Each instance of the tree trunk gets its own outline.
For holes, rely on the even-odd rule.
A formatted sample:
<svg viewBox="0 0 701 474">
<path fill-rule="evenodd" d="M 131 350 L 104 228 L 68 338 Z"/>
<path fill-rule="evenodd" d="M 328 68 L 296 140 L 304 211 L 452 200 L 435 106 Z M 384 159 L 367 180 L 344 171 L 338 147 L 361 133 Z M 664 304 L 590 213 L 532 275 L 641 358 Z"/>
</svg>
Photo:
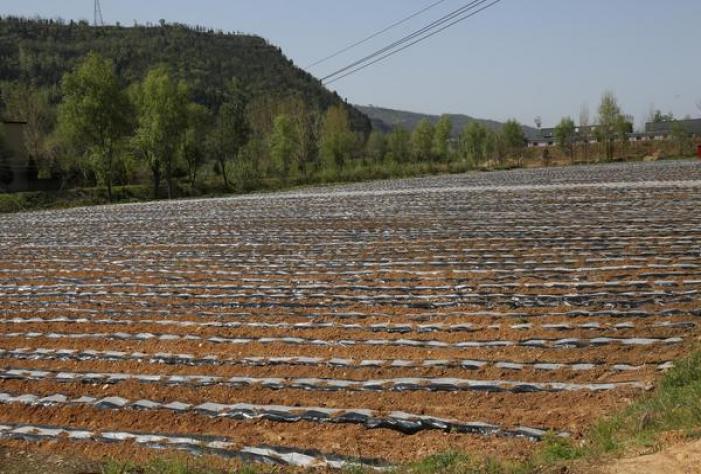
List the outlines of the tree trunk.
<svg viewBox="0 0 701 474">
<path fill-rule="evenodd" d="M 110 148 L 107 151 L 107 178 L 106 176 L 107 184 L 108 200 L 110 204 L 113 202 L 112 187 L 112 153 Z"/>
<path fill-rule="evenodd" d="M 166 176 L 167 180 L 168 200 L 172 199 L 173 195 L 172 171 L 172 156 L 166 163 Z"/>
<path fill-rule="evenodd" d="M 196 166 L 194 166 L 191 171 L 190 176 L 190 182 L 191 188 L 195 189 L 194 188 L 196 184 L 198 167 Z"/>
<path fill-rule="evenodd" d="M 155 199 L 159 199 L 159 192 L 161 177 L 160 164 L 156 162 L 157 163 L 152 162 L 151 167 L 153 178 L 153 195 Z"/>
<path fill-rule="evenodd" d="M 225 188 L 225 190 L 229 191 L 229 183 L 227 175 L 226 166 L 226 161 L 224 158 L 220 158 L 219 161 L 220 166 L 223 179 Z"/>
</svg>

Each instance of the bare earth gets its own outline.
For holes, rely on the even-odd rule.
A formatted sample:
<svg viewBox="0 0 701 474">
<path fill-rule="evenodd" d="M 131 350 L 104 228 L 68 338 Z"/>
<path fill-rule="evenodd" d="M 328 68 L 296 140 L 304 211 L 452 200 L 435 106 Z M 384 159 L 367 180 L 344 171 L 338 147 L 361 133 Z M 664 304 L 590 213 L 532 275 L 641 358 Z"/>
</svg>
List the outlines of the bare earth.
<svg viewBox="0 0 701 474">
<path fill-rule="evenodd" d="M 641 456 L 629 459 L 619 461 L 607 468 L 604 472 L 608 474 L 692 474 L 701 473 L 701 440 L 673 446 L 651 455 Z"/>
<path fill-rule="evenodd" d="M 167 454 L 212 456 L 212 464 L 230 467 L 249 460 L 303 467 L 339 467 L 347 462 L 393 465 L 452 450 L 516 459 L 528 457 L 548 430 L 579 439 L 597 418 L 621 408 L 652 387 L 673 361 L 687 354 L 701 335 L 701 162 L 679 161 L 485 173 L 378 182 L 231 198 L 148 203 L 0 216 L 0 449 L 99 461 L 107 457 L 140 461 Z"/>
</svg>

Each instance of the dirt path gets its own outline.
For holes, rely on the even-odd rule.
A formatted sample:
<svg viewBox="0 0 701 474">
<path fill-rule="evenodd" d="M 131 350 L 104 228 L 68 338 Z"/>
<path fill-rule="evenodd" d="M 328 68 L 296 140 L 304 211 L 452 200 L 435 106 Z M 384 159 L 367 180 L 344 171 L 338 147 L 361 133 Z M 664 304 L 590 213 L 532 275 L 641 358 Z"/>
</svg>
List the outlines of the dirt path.
<svg viewBox="0 0 701 474">
<path fill-rule="evenodd" d="M 701 440 L 671 447 L 654 454 L 650 455 L 641 456 L 616 462 L 602 472 L 613 474 L 639 474 L 643 473 L 650 474 L 684 474 L 701 473 Z"/>
</svg>

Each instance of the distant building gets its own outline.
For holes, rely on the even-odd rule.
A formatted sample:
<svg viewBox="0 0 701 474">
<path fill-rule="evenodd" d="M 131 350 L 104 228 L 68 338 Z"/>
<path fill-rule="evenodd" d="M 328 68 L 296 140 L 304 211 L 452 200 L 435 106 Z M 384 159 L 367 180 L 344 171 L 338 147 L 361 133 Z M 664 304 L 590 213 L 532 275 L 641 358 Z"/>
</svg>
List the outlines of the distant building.
<svg viewBox="0 0 701 474">
<path fill-rule="evenodd" d="M 667 139 L 672 133 L 674 123 L 679 124 L 691 136 L 701 137 L 701 119 L 689 119 L 685 120 L 670 121 L 654 122 L 650 122 L 646 123 L 645 133 L 654 139 Z"/>
<path fill-rule="evenodd" d="M 528 147 L 545 147 L 557 145 L 557 140 L 555 134 L 555 128 L 543 128 L 536 131 L 537 132 L 528 138 Z M 594 126 L 583 127 L 579 126 L 575 128 L 575 133 L 578 141 L 581 142 L 585 134 L 589 139 L 590 143 L 596 143 L 595 133 L 596 127 Z"/>
<path fill-rule="evenodd" d="M 28 187 L 28 154 L 25 146 L 24 135 L 24 129 L 26 126 L 26 122 L 6 120 L 0 120 L 0 133 L 4 139 L 4 143 L 10 156 L 4 158 L 0 164 L 2 171 L 2 180 L 0 180 L 0 192 L 25 191 Z"/>
<path fill-rule="evenodd" d="M 673 124 L 678 123 L 688 132 L 690 136 L 701 137 L 701 119 L 690 119 L 685 120 L 658 122 L 648 122 L 645 127 L 645 131 L 632 133 L 627 134 L 629 141 L 635 141 L 666 140 L 671 136 L 673 128 Z M 528 147 L 544 147 L 553 146 L 557 144 L 555 133 L 555 128 L 542 128 L 528 138 Z M 589 126 L 587 127 L 577 127 L 576 130 L 577 141 L 581 143 L 585 132 L 589 139 L 589 143 L 597 143 L 596 134 L 596 126 Z"/>
<path fill-rule="evenodd" d="M 5 144 L 9 152 L 9 157 L 0 160 L 0 193 L 47 190 L 58 189 L 61 180 L 55 179 L 39 179 L 36 165 L 32 160 L 26 148 L 24 135 L 27 122 L 5 119 L 1 119 L 0 124 L 0 132 L 4 138 Z"/>
</svg>

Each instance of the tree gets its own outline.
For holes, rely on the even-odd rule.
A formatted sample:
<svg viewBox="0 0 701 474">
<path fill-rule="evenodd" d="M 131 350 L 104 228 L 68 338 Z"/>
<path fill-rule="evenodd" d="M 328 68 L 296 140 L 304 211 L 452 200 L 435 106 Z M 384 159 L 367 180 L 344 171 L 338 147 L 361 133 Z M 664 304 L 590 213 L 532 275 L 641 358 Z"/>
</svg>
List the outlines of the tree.
<svg viewBox="0 0 701 474">
<path fill-rule="evenodd" d="M 206 157 L 205 146 L 206 134 L 212 119 L 210 111 L 205 107 L 199 104 L 193 103 L 189 103 L 187 113 L 187 127 L 184 132 L 178 148 L 178 154 L 185 163 L 188 171 L 188 179 L 191 187 L 195 186 L 197 181 L 198 172 Z"/>
<path fill-rule="evenodd" d="M 321 118 L 318 110 L 311 106 L 299 98 L 297 102 L 299 104 L 294 115 L 299 135 L 298 159 L 304 176 L 307 177 L 309 168 L 317 163 L 319 152 L 319 131 Z"/>
<path fill-rule="evenodd" d="M 590 114 L 588 105 L 586 103 L 581 106 L 579 117 L 579 138 L 582 142 L 584 154 L 584 160 L 588 162 L 589 156 L 590 143 L 592 134 L 591 133 Z"/>
<path fill-rule="evenodd" d="M 576 127 L 574 121 L 569 117 L 565 117 L 560 122 L 555 129 L 555 137 L 560 148 L 572 159 L 574 158 L 574 149 L 576 137 Z"/>
<path fill-rule="evenodd" d="M 498 133 L 491 130 L 487 130 L 485 142 L 485 157 L 490 159 L 494 159 L 500 162 L 502 161 L 504 156 L 506 153 L 506 148 L 503 137 L 502 133 Z"/>
<path fill-rule="evenodd" d="M 401 127 L 397 127 L 391 131 L 387 138 L 387 158 L 397 163 L 408 162 L 410 155 L 410 135 L 408 131 Z"/>
<path fill-rule="evenodd" d="M 80 186 L 87 182 L 90 182 L 95 175 L 95 168 L 90 156 L 82 152 L 79 146 L 69 141 L 58 126 L 46 139 L 45 144 L 45 151 L 47 158 L 52 164 L 52 169 L 54 174 L 59 176 L 61 181 L 60 189 L 63 189 L 71 183 Z"/>
<path fill-rule="evenodd" d="M 366 144 L 366 155 L 369 160 L 374 163 L 379 163 L 384 160 L 387 152 L 387 140 L 385 135 L 381 132 L 377 130 L 373 130 L 370 135 Z"/>
<path fill-rule="evenodd" d="M 678 149 L 678 156 L 685 156 L 685 150 L 689 147 L 690 141 L 690 134 L 686 127 L 679 121 L 675 120 L 671 125 L 670 133 L 672 138 L 677 145 Z"/>
<path fill-rule="evenodd" d="M 443 115 L 438 121 L 435 127 L 433 146 L 433 155 L 439 160 L 444 160 L 448 158 L 449 150 L 449 140 L 451 136 L 453 127 L 452 121 L 449 116 Z"/>
<path fill-rule="evenodd" d="M 237 80 L 231 80 L 225 95 L 225 99 L 217 114 L 215 124 L 207 139 L 208 149 L 217 162 L 223 179 L 225 188 L 229 189 L 230 184 L 228 179 L 227 170 L 228 164 L 237 158 L 241 150 L 248 142 L 251 134 L 251 130 L 246 113 L 249 100 L 248 94 Z"/>
<path fill-rule="evenodd" d="M 667 114 L 662 113 L 659 109 L 652 112 L 651 116 L 649 117 L 649 121 L 654 123 L 671 122 L 675 120 L 674 114 L 671 111 Z"/>
<path fill-rule="evenodd" d="M 168 198 L 173 198 L 173 172 L 176 150 L 188 125 L 189 90 L 186 84 L 182 81 L 175 81 L 171 76 L 167 68 L 161 66 L 153 69 L 148 73 L 142 84 L 138 85 L 134 94 L 138 120 L 138 126 L 135 139 L 140 148 L 145 154 L 153 175 L 154 196 L 158 197 L 161 173 L 164 168 L 166 175 Z"/>
<path fill-rule="evenodd" d="M 510 155 L 515 155 L 517 158 L 520 165 L 522 157 L 521 154 L 526 145 L 526 139 L 521 125 L 516 119 L 511 119 L 506 122 L 502 128 L 501 134 L 504 144 Z"/>
<path fill-rule="evenodd" d="M 628 143 L 629 138 L 629 134 L 633 132 L 634 124 L 633 126 L 634 121 L 633 117 L 620 114 L 617 118 L 615 123 L 615 127 L 616 135 L 625 149 Z"/>
<path fill-rule="evenodd" d="M 617 100 L 612 92 L 608 91 L 603 94 L 598 112 L 598 122 L 596 131 L 598 139 L 603 142 L 604 146 L 606 159 L 609 160 L 613 159 L 614 149 L 614 141 L 617 133 L 617 129 L 620 125 L 621 110 L 618 104 Z"/>
<path fill-rule="evenodd" d="M 426 119 L 422 119 L 412 133 L 411 138 L 411 153 L 415 160 L 420 161 L 431 161 L 434 142 L 434 129 L 430 122 Z"/>
<path fill-rule="evenodd" d="M 281 175 L 285 180 L 296 177 L 299 169 L 297 161 L 299 146 L 299 133 L 292 119 L 287 114 L 281 114 L 275 119 L 272 133 L 270 139 L 270 154 L 274 164 L 275 172 Z"/>
<path fill-rule="evenodd" d="M 49 101 L 49 95 L 47 90 L 34 87 L 24 83 L 7 84 L 2 91 L 2 98 L 5 104 L 6 114 L 13 119 L 26 122 L 23 133 L 24 144 L 31 160 L 35 161 L 39 169 L 40 176 L 49 176 L 51 169 L 51 163 L 46 162 L 45 141 L 53 125 L 55 117 Z"/>
<path fill-rule="evenodd" d="M 352 158 L 355 150 L 356 142 L 356 138 L 351 129 L 348 113 L 344 107 L 339 105 L 330 107 L 326 112 L 322 125 L 320 140 L 320 154 L 323 165 L 329 169 L 335 168 L 340 169 Z"/>
<path fill-rule="evenodd" d="M 488 129 L 478 121 L 472 121 L 466 126 L 461 135 L 461 144 L 463 155 L 475 165 L 479 166 L 484 159 L 487 152 Z"/>
<path fill-rule="evenodd" d="M 96 169 L 107 186 L 108 198 L 112 201 L 112 188 L 114 165 L 114 153 L 119 141 L 128 134 L 130 127 L 130 106 L 127 96 L 121 88 L 111 62 L 94 53 L 90 53 L 77 67 L 74 71 L 65 75 L 62 82 L 63 100 L 59 107 L 58 124 L 61 136 L 80 150 L 94 158 L 97 165 Z"/>
</svg>

